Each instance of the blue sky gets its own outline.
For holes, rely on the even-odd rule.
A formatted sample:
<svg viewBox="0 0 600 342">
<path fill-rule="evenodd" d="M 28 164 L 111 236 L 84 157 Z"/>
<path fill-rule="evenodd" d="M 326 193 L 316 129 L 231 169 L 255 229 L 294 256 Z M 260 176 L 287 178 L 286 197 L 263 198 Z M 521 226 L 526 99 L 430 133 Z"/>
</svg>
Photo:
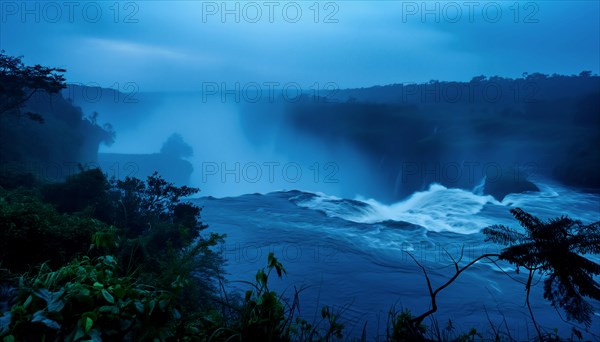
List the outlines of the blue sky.
<svg viewBox="0 0 600 342">
<path fill-rule="evenodd" d="M 582 1 L 497 2 L 491 1 L 426 2 L 420 1 L 301 1 L 277 2 L 146 1 L 102 2 L 68 1 L 30 2 L 1 0 L 0 5 L 0 48 L 12 55 L 24 55 L 26 63 L 66 67 L 68 81 L 87 84 L 92 82 L 108 88 L 115 84 L 136 83 L 141 91 L 200 91 L 203 82 L 247 83 L 251 82 L 298 83 L 303 89 L 332 82 L 341 88 L 437 80 L 468 80 L 477 75 L 518 77 L 524 72 L 572 74 L 588 69 L 598 74 L 600 67 L 600 1 Z"/>
</svg>

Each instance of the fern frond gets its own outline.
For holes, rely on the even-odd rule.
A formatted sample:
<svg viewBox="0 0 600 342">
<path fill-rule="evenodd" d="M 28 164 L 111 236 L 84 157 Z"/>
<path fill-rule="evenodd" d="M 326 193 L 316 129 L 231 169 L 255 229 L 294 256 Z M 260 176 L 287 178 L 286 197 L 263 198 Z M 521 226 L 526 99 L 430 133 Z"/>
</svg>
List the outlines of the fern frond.
<svg viewBox="0 0 600 342">
<path fill-rule="evenodd" d="M 509 227 L 501 225 L 494 225 L 484 229 L 482 233 L 486 235 L 485 241 L 490 241 L 504 245 L 510 245 L 515 243 L 524 241 L 526 238 L 526 236 Z"/>
<path fill-rule="evenodd" d="M 563 308 L 567 316 L 567 320 L 574 320 L 578 322 L 583 323 L 588 327 L 591 325 L 591 319 L 593 312 L 593 307 L 582 298 L 572 283 L 562 277 L 556 275 L 552 275 L 544 281 L 544 298 L 550 300 L 553 306 L 557 308 Z"/>
<path fill-rule="evenodd" d="M 527 231 L 532 232 L 543 223 L 541 220 L 534 216 L 527 213 L 519 208 L 509 210 L 513 215 Z"/>
<path fill-rule="evenodd" d="M 590 254 L 600 254 L 600 222 L 584 225 L 581 221 L 572 219 L 567 216 L 561 216 L 547 221 L 543 221 L 519 208 L 515 208 L 510 211 L 525 229 L 525 234 L 520 233 L 508 227 L 497 225 L 486 228 L 483 232 L 486 236 L 486 240 L 508 245 L 501 253 L 500 258 L 518 266 L 546 273 L 548 277 L 544 283 L 544 297 L 552 302 L 552 305 L 565 311 L 568 319 L 584 323 L 589 326 L 593 312 L 592 306 L 585 301 L 584 297 L 600 300 L 600 285 L 593 277 L 600 274 L 600 265 L 584 256 Z"/>
</svg>

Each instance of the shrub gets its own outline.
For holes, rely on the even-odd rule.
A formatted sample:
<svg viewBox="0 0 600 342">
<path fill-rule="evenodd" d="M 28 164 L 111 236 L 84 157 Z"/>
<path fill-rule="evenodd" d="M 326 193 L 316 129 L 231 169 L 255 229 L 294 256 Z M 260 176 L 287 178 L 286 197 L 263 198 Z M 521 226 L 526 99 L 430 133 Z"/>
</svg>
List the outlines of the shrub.
<svg viewBox="0 0 600 342">
<path fill-rule="evenodd" d="M 92 340 L 150 341 L 157 338 L 162 340 L 175 335 L 177 325 L 181 317 L 173 297 L 178 288 L 156 289 L 135 282 L 134 278 L 117 276 L 118 272 L 117 260 L 112 256 L 103 256 L 92 259 L 85 257 L 79 260 L 75 260 L 55 271 L 50 271 L 48 267 L 42 266 L 38 274 L 26 276 L 20 289 L 18 303 L 13 306 L 9 316 L 10 320 L 5 338 L 27 341 L 63 341 Z"/>
<path fill-rule="evenodd" d="M 134 178 L 128 178 L 111 182 L 108 197 L 112 206 L 110 211 L 102 214 L 119 229 L 122 245 L 116 253 L 123 262 L 125 273 L 140 272 L 146 282 L 161 287 L 168 286 L 178 278 L 182 277 L 189 281 L 190 286 L 184 291 L 191 298 L 194 305 L 206 306 L 216 290 L 215 279 L 224 261 L 212 248 L 223 241 L 224 235 L 213 233 L 203 236 L 202 231 L 209 227 L 200 221 L 201 208 L 190 203 L 183 202 L 182 198 L 195 194 L 200 190 L 186 186 L 177 187 L 161 178 L 155 173 L 144 181 Z"/>
<path fill-rule="evenodd" d="M 20 190 L 8 191 L 0 190 L 0 255 L 2 262 L 2 266 L 13 272 L 23 272 L 36 265 L 46 263 L 54 268 L 66 263 L 76 256 L 83 255 L 88 249 L 93 234 L 99 230 L 108 229 L 107 225 L 93 218 L 79 217 L 60 214 L 50 205 L 43 203 L 34 191 Z"/>
<path fill-rule="evenodd" d="M 65 181 L 60 183 L 47 184 L 42 189 L 42 193 L 44 201 L 53 204 L 60 213 L 73 213 L 87 210 L 91 211 L 93 216 L 106 220 L 105 211 L 109 209 L 108 196 L 107 191 L 109 187 L 108 181 L 100 169 L 90 169 L 67 177 Z"/>
</svg>

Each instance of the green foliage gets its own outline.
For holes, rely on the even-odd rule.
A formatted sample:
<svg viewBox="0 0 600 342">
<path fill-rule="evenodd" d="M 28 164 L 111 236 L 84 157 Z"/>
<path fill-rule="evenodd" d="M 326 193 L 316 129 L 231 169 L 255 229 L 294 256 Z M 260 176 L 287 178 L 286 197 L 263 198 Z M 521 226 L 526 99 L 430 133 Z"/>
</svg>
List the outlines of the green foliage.
<svg viewBox="0 0 600 342">
<path fill-rule="evenodd" d="M 27 189 L 31 189 L 40 185 L 40 182 L 34 174 L 30 173 L 17 172 L 9 167 L 4 165 L 0 170 L 0 188 L 4 188 L 6 190 L 12 190 L 16 189 L 20 187 Z"/>
<path fill-rule="evenodd" d="M 126 272 L 139 272 L 145 281 L 162 287 L 171 284 L 179 276 L 187 277 L 195 289 L 192 294 L 187 291 L 186 295 L 194 297 L 198 301 L 206 302 L 210 300 L 210 293 L 215 292 L 214 279 L 223 262 L 219 254 L 211 249 L 223 241 L 223 235 L 213 233 L 206 235 L 200 233 L 209 226 L 201 223 L 200 218 L 201 208 L 190 203 L 183 202 L 182 198 L 196 194 L 199 190 L 185 186 L 177 187 L 161 178 L 155 173 L 144 181 L 133 178 L 128 178 L 111 182 L 107 195 L 110 200 L 111 206 L 109 211 L 99 211 L 95 214 L 118 227 L 122 243 L 117 253 L 124 262 Z"/>
<path fill-rule="evenodd" d="M 182 201 L 182 198 L 197 193 L 197 189 L 173 186 L 156 174 L 143 181 L 131 178 L 121 181 L 107 181 L 101 170 L 86 170 L 68 178 L 65 182 L 46 185 L 41 189 L 42 197 L 37 189 L 8 191 L 0 189 L 0 254 L 3 266 L 14 274 L 41 267 L 39 274 L 27 286 L 19 285 L 20 292 L 26 291 L 28 296 L 21 296 L 21 304 L 25 303 L 30 294 L 37 306 L 33 312 L 12 311 L 2 316 L 3 325 L 10 315 L 13 336 L 37 331 L 35 336 L 53 336 L 59 340 L 82 334 L 93 339 L 101 335 L 120 336 L 138 328 L 145 333 L 157 327 L 168 327 L 167 332 L 153 333 L 152 337 L 190 334 L 197 318 L 214 306 L 216 277 L 224 260 L 212 248 L 222 241 L 223 235 L 201 233 L 207 226 L 199 221 L 201 208 Z M 91 290 L 95 301 L 87 304 L 82 312 L 70 313 L 65 317 L 65 310 L 72 310 L 70 298 L 81 287 Z M 41 308 L 41 304 L 50 305 L 37 289 L 46 289 L 50 293 L 65 291 L 56 300 L 65 302 L 65 308 L 60 310 Z M 177 322 L 164 320 L 158 323 L 152 319 L 167 304 L 177 308 Z M 156 313 L 147 317 L 123 307 L 130 298 L 140 312 L 137 299 Z M 98 269 L 101 265 L 94 256 L 112 254 L 110 269 Z M 132 321 L 127 331 L 114 322 Z M 77 329 L 68 318 L 81 315 Z M 68 264 L 73 258 L 87 254 L 84 261 Z M 100 271 L 109 274 L 109 278 L 97 278 Z M 82 316 L 87 312 L 93 312 L 97 315 Z M 67 264 L 55 272 L 49 270 Z M 120 287 L 126 290 L 125 298 L 121 293 Z M 135 333 L 134 340 L 144 336 Z M 26 275 L 25 280 L 34 278 Z"/>
<path fill-rule="evenodd" d="M 30 66 L 25 66 L 22 61 L 22 57 L 14 57 L 6 55 L 4 50 L 0 50 L 0 115 L 15 110 L 19 110 L 25 103 L 30 98 L 38 91 L 42 91 L 50 93 L 56 93 L 65 87 L 64 69 L 45 67 L 40 65 Z M 43 121 L 42 117 L 33 113 L 27 113 L 29 118 L 38 121 Z"/>
<path fill-rule="evenodd" d="M 109 184 L 105 176 L 100 169 L 91 169 L 69 176 L 64 182 L 45 185 L 42 189 L 43 198 L 46 202 L 51 203 L 62 213 L 70 213 L 79 212 L 88 209 L 93 213 L 97 210 L 108 210 L 108 204 L 107 192 Z"/>
<path fill-rule="evenodd" d="M 103 230 L 109 229 L 108 225 L 92 218 L 64 215 L 57 212 L 52 206 L 42 202 L 35 192 L 28 190 L 20 190 L 6 191 L 0 189 L 0 255 L 3 266 L 14 272 L 23 272 L 34 266 L 46 262 L 53 267 L 57 267 L 70 261 L 73 257 L 84 254 L 88 248 L 93 234 Z"/>
<path fill-rule="evenodd" d="M 268 279 L 274 269 L 280 279 L 286 273 L 283 265 L 274 257 L 273 253 L 269 253 L 267 270 L 263 269 L 259 270 L 255 276 L 256 282 L 253 286 L 255 289 L 246 291 L 237 329 L 240 336 L 245 339 L 252 340 L 284 341 L 289 340 L 289 334 L 286 330 L 286 313 L 285 306 L 278 294 L 274 291 L 269 290 L 268 285 Z"/>
<path fill-rule="evenodd" d="M 547 276 L 544 282 L 544 297 L 552 302 L 553 306 L 562 308 L 566 313 L 568 319 L 584 323 L 589 327 L 593 308 L 583 297 L 600 300 L 600 285 L 593 278 L 600 274 L 600 265 L 583 255 L 600 254 L 600 222 L 584 225 L 579 221 L 564 216 L 544 221 L 517 208 L 510 211 L 525 230 L 523 233 L 502 225 L 494 225 L 483 230 L 486 240 L 500 243 L 507 246 L 500 255 L 500 259 L 505 260 L 517 266 L 517 270 L 522 267 L 530 271 L 530 277 L 534 272 L 539 272 Z M 527 285 L 528 292 L 531 281 Z"/>
<path fill-rule="evenodd" d="M 327 330 L 321 340 L 328 341 L 336 339 L 343 339 L 343 333 L 344 325 L 339 322 L 339 315 L 334 314 L 328 306 L 324 306 L 321 311 L 321 316 L 325 321 L 329 323 Z"/>
<path fill-rule="evenodd" d="M 410 310 L 405 309 L 398 313 L 392 309 L 388 315 L 388 319 L 392 322 L 390 331 L 388 331 L 388 341 L 417 341 L 424 340 L 423 336 L 426 331 L 426 326 L 420 323 L 416 327 L 413 322 L 414 318 Z"/>
<path fill-rule="evenodd" d="M 245 292 L 243 299 L 238 304 L 232 304 L 228 299 L 224 306 L 234 312 L 230 316 L 223 312 L 212 311 L 202 317 L 201 322 L 195 329 L 201 340 L 218 341 L 327 341 L 343 340 L 344 325 L 340 322 L 339 315 L 327 306 L 322 306 L 320 322 L 310 323 L 300 317 L 295 317 L 295 313 L 299 303 L 298 291 L 295 292 L 294 301 L 290 304 L 279 294 L 269 288 L 269 281 L 273 270 L 279 279 L 286 275 L 286 270 L 273 253 L 269 253 L 267 267 L 261 269 L 256 273 L 254 282 L 244 282 L 252 287 Z"/>
<path fill-rule="evenodd" d="M 222 241 L 223 236 L 214 233 L 203 237 L 200 232 L 208 227 L 200 222 L 201 208 L 190 203 L 182 202 L 183 198 L 196 194 L 198 189 L 187 187 L 177 187 L 165 180 L 155 173 L 145 181 L 134 178 L 108 181 L 103 173 L 98 169 L 91 169 L 68 177 L 65 182 L 46 185 L 42 191 L 45 200 L 51 203 L 61 212 L 97 219 L 117 227 L 108 234 L 104 230 L 94 235 L 94 246 L 106 248 L 108 244 L 114 247 L 106 250 L 117 255 L 126 273 L 138 272 L 143 281 L 158 286 L 168 286 L 179 276 L 189 277 L 197 289 L 196 294 L 207 301 L 207 293 L 214 291 L 214 277 L 223 261 L 211 248 Z"/>
<path fill-rule="evenodd" d="M 117 229 L 111 226 L 110 228 L 102 230 L 95 232 L 92 236 L 92 245 L 90 246 L 90 250 L 95 248 L 104 251 L 114 251 L 119 245 L 119 239 L 117 235 Z"/>
<path fill-rule="evenodd" d="M 38 275 L 24 277 L 17 304 L 12 307 L 10 329 L 4 335 L 10 335 L 19 340 L 37 340 L 58 341 L 99 340 L 145 341 L 157 338 L 161 340 L 174 336 L 181 316 L 176 307 L 172 289 L 155 289 L 135 282 L 133 278 L 117 276 L 118 271 L 117 260 L 111 256 L 103 256 L 92 259 L 85 257 L 70 263 L 56 271 L 51 271 L 43 265 Z"/>
<path fill-rule="evenodd" d="M 476 337 L 477 338 L 483 339 L 483 335 L 476 330 L 475 328 L 471 328 L 471 330 L 467 333 L 461 335 L 455 340 L 458 342 L 465 342 L 476 341 Z"/>
<path fill-rule="evenodd" d="M 290 335 L 294 341 L 327 341 L 344 340 L 343 331 L 345 327 L 343 323 L 340 322 L 340 315 L 333 313 L 332 309 L 328 306 L 323 306 L 321 309 L 321 321 L 317 323 L 312 324 L 299 317 L 295 318 L 295 324 L 291 325 L 290 330 Z M 324 322 L 328 325 L 324 328 L 320 328 L 320 324 Z"/>
<path fill-rule="evenodd" d="M 145 181 L 129 177 L 124 180 L 113 181 L 111 185 L 110 194 L 113 200 L 113 219 L 116 225 L 126 229 L 126 237 L 137 237 L 152 230 L 152 225 L 162 222 L 173 224 L 188 225 L 190 229 L 203 229 L 207 226 L 198 223 L 201 208 L 187 203 L 181 203 L 182 198 L 196 194 L 200 190 L 186 186 L 177 187 L 163 179 L 156 172 Z M 177 242 L 178 247 L 194 239 L 197 235 L 190 231 L 186 241 Z"/>
<path fill-rule="evenodd" d="M 40 178 L 50 177 L 57 181 L 66 175 L 65 169 L 78 162 L 88 163 L 97 159 L 98 148 L 101 143 L 111 144 L 116 136 L 109 125 L 100 128 L 93 119 L 86 119 L 81 109 L 63 98 L 59 91 L 65 87 L 64 69 L 39 66 L 25 66 L 21 57 L 10 57 L 0 50 L 0 138 L 0 161 L 3 167 L 2 174 L 5 167 L 23 173 L 31 172 Z M 9 183 L 4 177 L 0 175 L 0 186 Z M 32 120 L 23 120 L 24 116 Z"/>
</svg>

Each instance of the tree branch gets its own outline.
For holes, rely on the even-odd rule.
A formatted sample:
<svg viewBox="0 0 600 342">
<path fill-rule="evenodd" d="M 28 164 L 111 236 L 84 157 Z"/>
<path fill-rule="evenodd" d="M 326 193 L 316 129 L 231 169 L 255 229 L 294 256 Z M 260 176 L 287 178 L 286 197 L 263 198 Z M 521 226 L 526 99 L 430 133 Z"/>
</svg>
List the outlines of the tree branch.
<svg viewBox="0 0 600 342">
<path fill-rule="evenodd" d="M 540 341 L 543 341 L 543 338 L 536 321 L 531 308 L 529 299 L 531 287 L 531 285 L 535 271 L 537 270 L 533 269 L 530 269 L 528 279 L 526 286 L 526 303 L 529 310 L 532 321 L 538 335 Z"/>
<path fill-rule="evenodd" d="M 462 254 L 458 261 L 451 257 L 454 263 L 455 267 L 455 274 L 445 283 L 434 291 L 433 291 L 430 280 L 427 273 L 425 268 L 415 259 L 413 255 L 407 252 L 407 253 L 423 271 L 426 278 L 427 283 L 432 306 L 429 310 L 417 317 L 412 319 L 410 322 L 413 326 L 417 326 L 421 324 L 424 319 L 437 311 L 437 306 L 436 297 L 438 293 L 447 287 L 456 280 L 459 275 L 467 269 L 472 266 L 479 261 L 483 259 L 489 259 L 493 261 L 492 257 L 499 257 L 499 254 L 484 254 L 480 256 L 473 260 L 463 267 L 459 269 L 458 263 L 462 258 Z"/>
</svg>

